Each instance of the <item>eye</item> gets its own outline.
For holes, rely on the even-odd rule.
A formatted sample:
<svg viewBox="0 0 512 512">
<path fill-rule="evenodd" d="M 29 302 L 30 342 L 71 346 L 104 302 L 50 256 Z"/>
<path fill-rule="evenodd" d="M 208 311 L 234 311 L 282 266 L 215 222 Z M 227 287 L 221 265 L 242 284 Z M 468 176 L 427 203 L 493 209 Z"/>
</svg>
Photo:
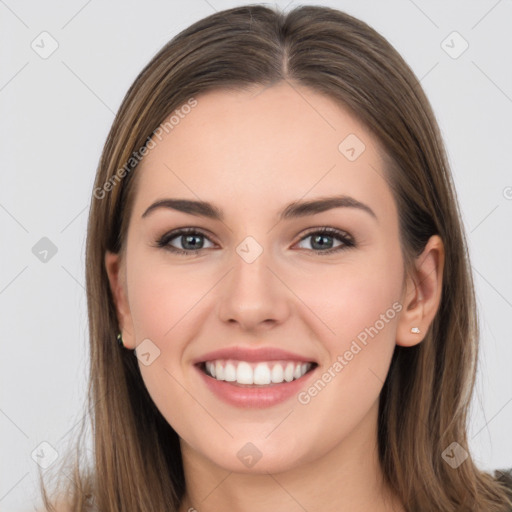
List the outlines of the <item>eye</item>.
<svg viewBox="0 0 512 512">
<path fill-rule="evenodd" d="M 348 248 L 356 246 L 354 239 L 346 233 L 335 228 L 323 227 L 309 232 L 306 236 L 302 238 L 300 242 L 302 242 L 308 239 L 312 239 L 311 245 L 313 251 L 323 255 L 330 254 L 344 250 Z M 334 247 L 331 239 L 336 239 L 342 243 L 338 246 Z"/>
<path fill-rule="evenodd" d="M 213 243 L 206 235 L 196 228 L 191 227 L 189 228 L 182 228 L 165 234 L 156 242 L 156 246 L 167 250 L 174 253 L 189 256 L 197 254 L 204 248 L 204 238 Z M 316 228 L 301 239 L 299 244 L 308 239 L 312 239 L 312 251 L 323 255 L 338 252 L 356 246 L 354 239 L 349 234 L 334 228 L 324 227 L 322 228 Z M 337 246 L 333 246 L 331 239 L 337 240 L 341 243 Z M 176 239 L 182 248 L 177 247 L 173 245 Z"/>
<path fill-rule="evenodd" d="M 174 253 L 186 255 L 192 255 L 197 254 L 200 250 L 204 248 L 201 239 L 209 239 L 206 235 L 194 228 L 183 228 L 164 234 L 156 243 L 157 247 L 164 248 Z M 182 245 L 183 249 L 175 247 L 170 243 L 177 238 L 181 246 Z"/>
</svg>

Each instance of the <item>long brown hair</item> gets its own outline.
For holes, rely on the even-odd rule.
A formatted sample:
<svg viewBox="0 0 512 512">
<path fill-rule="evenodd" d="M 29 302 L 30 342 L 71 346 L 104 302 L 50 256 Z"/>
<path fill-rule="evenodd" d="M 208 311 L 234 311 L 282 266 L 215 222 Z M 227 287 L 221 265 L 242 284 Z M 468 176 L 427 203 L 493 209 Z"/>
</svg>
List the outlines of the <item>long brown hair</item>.
<svg viewBox="0 0 512 512">
<path fill-rule="evenodd" d="M 159 412 L 145 388 L 134 352 L 121 349 L 116 342 L 118 322 L 104 262 L 105 251 L 124 251 L 127 225 L 133 202 L 138 155 L 148 146 L 155 131 L 173 112 L 200 99 L 199 94 L 213 89 L 240 90 L 256 85 L 270 86 L 282 79 L 324 94 L 348 108 L 373 133 L 385 150 L 387 179 L 398 208 L 401 246 L 406 270 L 411 271 L 413 259 L 421 253 L 430 236 L 438 233 L 445 246 L 445 265 L 440 308 L 423 341 L 414 347 L 396 347 L 380 399 L 378 431 L 379 456 L 385 477 L 408 511 L 505 511 L 512 506 L 505 487 L 475 465 L 471 455 L 455 470 L 442 457 L 443 451 L 455 441 L 468 452 L 467 415 L 475 380 L 479 333 L 469 256 L 455 190 L 438 126 L 429 102 L 413 72 L 389 42 L 361 20 L 329 7 L 302 6 L 285 13 L 256 4 L 218 12 L 191 25 L 166 44 L 144 68 L 126 94 L 107 139 L 97 171 L 88 224 L 86 258 L 86 277 L 90 342 L 90 364 L 88 411 L 93 437 L 93 460 L 84 463 L 85 449 L 80 450 L 87 422 L 82 423 L 72 475 L 67 474 L 67 500 L 72 510 L 145 511 L 178 510 L 185 486 L 178 435 Z M 52 510 L 49 496 L 41 483 L 45 506 Z"/>
</svg>

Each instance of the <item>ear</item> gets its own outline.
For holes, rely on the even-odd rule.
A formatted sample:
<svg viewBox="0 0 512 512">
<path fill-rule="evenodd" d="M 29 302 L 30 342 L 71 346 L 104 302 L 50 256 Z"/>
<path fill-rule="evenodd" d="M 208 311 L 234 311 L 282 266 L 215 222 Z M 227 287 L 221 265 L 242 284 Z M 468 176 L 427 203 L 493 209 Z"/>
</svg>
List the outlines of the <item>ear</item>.
<svg viewBox="0 0 512 512">
<path fill-rule="evenodd" d="M 127 295 L 126 270 L 124 262 L 119 254 L 106 251 L 105 258 L 105 266 L 115 304 L 119 326 L 121 330 L 124 346 L 129 349 L 135 349 L 134 330 Z"/>
<path fill-rule="evenodd" d="M 423 252 L 415 261 L 415 268 L 412 275 L 407 276 L 406 287 L 402 300 L 403 309 L 397 326 L 396 341 L 397 345 L 409 347 L 417 344 L 422 341 L 436 314 L 440 304 L 442 293 L 442 282 L 445 256 L 443 240 L 437 235 L 433 235 L 429 240 Z M 414 327 L 418 327 L 420 331 L 419 335 L 410 331 Z"/>
</svg>

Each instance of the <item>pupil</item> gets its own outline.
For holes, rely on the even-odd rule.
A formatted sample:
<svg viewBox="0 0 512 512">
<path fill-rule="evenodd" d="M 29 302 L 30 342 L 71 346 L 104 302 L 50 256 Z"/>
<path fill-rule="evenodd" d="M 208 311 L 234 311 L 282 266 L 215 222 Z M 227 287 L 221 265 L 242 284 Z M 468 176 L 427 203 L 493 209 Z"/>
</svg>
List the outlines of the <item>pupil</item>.
<svg viewBox="0 0 512 512">
<path fill-rule="evenodd" d="M 187 247 L 190 241 L 191 240 L 201 238 L 197 235 L 187 235 L 184 237 L 185 241 L 184 246 L 187 248 L 193 249 L 197 249 L 198 247 L 196 246 L 200 245 L 198 246 L 202 245 L 200 243 L 195 245 L 192 243 L 190 247 Z"/>
<path fill-rule="evenodd" d="M 324 240 L 332 238 L 332 237 L 325 235 L 318 235 L 313 237 L 314 239 L 314 241 L 315 245 L 318 241 L 320 248 L 324 248 L 327 246 L 333 245 L 332 244 L 326 243 L 322 243 L 321 240 Z"/>
</svg>

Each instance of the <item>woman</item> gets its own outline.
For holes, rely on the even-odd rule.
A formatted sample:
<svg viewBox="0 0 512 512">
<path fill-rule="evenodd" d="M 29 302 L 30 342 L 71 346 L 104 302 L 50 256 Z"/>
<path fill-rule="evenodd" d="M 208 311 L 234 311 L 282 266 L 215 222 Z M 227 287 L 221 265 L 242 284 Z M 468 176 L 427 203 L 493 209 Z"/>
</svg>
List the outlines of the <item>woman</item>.
<svg viewBox="0 0 512 512">
<path fill-rule="evenodd" d="M 466 422 L 475 377 L 478 337 L 474 291 L 463 228 L 441 137 L 431 107 L 412 71 L 386 40 L 361 21 L 331 8 L 304 6 L 285 14 L 257 5 L 221 11 L 192 25 L 169 42 L 140 73 L 123 101 L 104 148 L 93 192 L 87 239 L 87 286 L 91 344 L 90 407 L 94 437 L 94 457 L 85 470 L 78 461 L 61 505 L 63 510 L 241 510 L 512 511 L 506 472 L 490 475 L 477 469 L 468 448 Z M 43 488 L 46 508 L 52 508 Z"/>
</svg>

